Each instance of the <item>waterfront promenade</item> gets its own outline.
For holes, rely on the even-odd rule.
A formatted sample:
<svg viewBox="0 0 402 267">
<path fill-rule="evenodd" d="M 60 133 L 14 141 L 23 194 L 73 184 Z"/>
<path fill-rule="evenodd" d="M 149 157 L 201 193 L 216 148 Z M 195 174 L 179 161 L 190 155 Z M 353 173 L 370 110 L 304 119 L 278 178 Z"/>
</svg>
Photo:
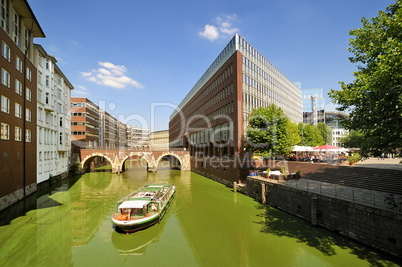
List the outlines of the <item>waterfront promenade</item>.
<svg viewBox="0 0 402 267">
<path fill-rule="evenodd" d="M 385 169 L 398 170 L 402 170 L 402 164 L 398 164 L 402 159 L 402 158 L 387 158 L 383 160 L 376 158 L 372 157 L 366 160 L 357 162 L 356 165 L 352 166 L 353 167 L 361 167 L 372 168 Z"/>
<path fill-rule="evenodd" d="M 270 182 L 275 183 L 279 183 L 283 185 L 300 189 L 353 202 L 375 207 L 396 212 L 402 213 L 402 165 L 399 158 L 379 160 L 375 157 L 359 162 L 352 166 L 346 165 L 336 169 L 330 168 L 318 173 L 302 175 L 302 178 L 297 180 L 280 181 L 271 179 L 266 179 Z M 386 206 L 384 201 L 386 197 L 392 197 L 397 205 L 392 209 Z"/>
</svg>

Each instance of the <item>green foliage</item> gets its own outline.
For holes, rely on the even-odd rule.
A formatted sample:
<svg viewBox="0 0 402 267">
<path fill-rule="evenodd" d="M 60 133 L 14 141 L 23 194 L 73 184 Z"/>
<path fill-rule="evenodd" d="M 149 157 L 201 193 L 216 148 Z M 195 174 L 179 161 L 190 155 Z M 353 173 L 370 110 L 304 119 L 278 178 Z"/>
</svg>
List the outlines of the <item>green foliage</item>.
<svg viewBox="0 0 402 267">
<path fill-rule="evenodd" d="M 286 155 L 290 152 L 292 147 L 299 142 L 300 138 L 297 132 L 297 128 L 295 124 L 291 122 L 289 118 L 285 116 L 281 108 L 274 105 L 271 105 L 266 108 L 260 108 L 253 110 L 249 117 L 248 121 L 249 125 L 246 130 L 246 149 L 254 153 L 260 153 L 272 155 Z"/>
<path fill-rule="evenodd" d="M 298 129 L 301 140 L 301 141 L 297 144 L 307 146 L 311 146 L 313 147 L 325 144 L 325 141 L 323 136 L 322 135 L 320 130 L 316 127 L 312 125 L 308 124 L 299 123 L 298 125 Z"/>
<path fill-rule="evenodd" d="M 353 148 L 357 148 L 366 149 L 366 138 L 364 134 L 360 131 L 350 131 L 348 136 L 345 137 L 340 139 L 340 141 L 343 145 L 345 147 Z"/>
<path fill-rule="evenodd" d="M 329 127 L 328 127 L 326 123 L 318 123 L 317 126 L 318 130 L 319 130 L 322 137 L 323 137 L 325 145 L 326 144 L 331 144 L 332 142 L 332 129 Z"/>
<path fill-rule="evenodd" d="M 360 159 L 361 161 L 361 155 L 358 153 L 354 152 L 353 155 L 349 156 L 348 157 L 348 162 L 351 163 L 355 163 L 359 161 Z"/>
<path fill-rule="evenodd" d="M 362 28 L 350 30 L 350 35 L 355 37 L 350 42 L 349 51 L 355 55 L 349 58 L 350 62 L 358 64 L 358 71 L 354 72 L 355 80 L 351 83 L 340 82 L 342 91 L 331 90 L 329 94 L 335 104 L 341 105 L 337 110 L 349 112 L 349 116 L 342 124 L 351 130 L 359 130 L 372 141 L 370 146 L 380 149 L 402 147 L 402 123 L 397 123 L 402 121 L 402 0 L 397 0 L 395 4 L 391 5 L 384 11 L 380 11 L 377 16 L 370 20 L 362 18 Z"/>
</svg>

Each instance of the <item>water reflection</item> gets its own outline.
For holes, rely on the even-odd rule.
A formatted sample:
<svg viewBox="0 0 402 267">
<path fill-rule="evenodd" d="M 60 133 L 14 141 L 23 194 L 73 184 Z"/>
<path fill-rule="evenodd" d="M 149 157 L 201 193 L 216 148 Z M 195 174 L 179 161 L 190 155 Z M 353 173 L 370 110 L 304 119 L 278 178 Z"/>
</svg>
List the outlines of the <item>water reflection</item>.
<svg viewBox="0 0 402 267">
<path fill-rule="evenodd" d="M 163 220 L 159 223 L 154 225 L 147 229 L 130 234 L 124 234 L 114 231 L 112 232 L 112 236 L 111 238 L 113 245 L 119 253 L 121 255 L 144 255 L 145 251 L 150 244 L 154 242 L 158 242 L 163 230 L 163 227 L 166 222 L 167 221 Z"/>
</svg>

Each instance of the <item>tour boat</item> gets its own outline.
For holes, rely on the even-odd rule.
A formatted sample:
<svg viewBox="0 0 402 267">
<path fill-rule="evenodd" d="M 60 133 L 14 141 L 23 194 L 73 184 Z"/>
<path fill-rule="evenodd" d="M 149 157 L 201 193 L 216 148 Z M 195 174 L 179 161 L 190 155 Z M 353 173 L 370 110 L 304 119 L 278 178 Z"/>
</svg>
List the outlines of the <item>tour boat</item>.
<svg viewBox="0 0 402 267">
<path fill-rule="evenodd" d="M 117 231 L 128 233 L 134 232 L 150 226 L 160 221 L 165 213 L 172 200 L 175 193 L 175 188 L 173 185 L 163 184 L 150 184 L 143 187 L 121 199 L 117 204 L 117 212 L 112 215 L 112 221 L 115 226 Z"/>
</svg>

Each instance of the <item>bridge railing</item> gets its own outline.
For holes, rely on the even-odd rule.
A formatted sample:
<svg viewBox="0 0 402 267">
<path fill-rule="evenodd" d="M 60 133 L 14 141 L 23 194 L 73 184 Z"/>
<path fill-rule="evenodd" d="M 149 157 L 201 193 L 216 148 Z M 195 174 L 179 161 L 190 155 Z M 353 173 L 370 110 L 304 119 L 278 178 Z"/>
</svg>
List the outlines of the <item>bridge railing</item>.
<svg viewBox="0 0 402 267">
<path fill-rule="evenodd" d="M 159 148 L 151 148 L 147 147 L 143 148 L 137 147 L 82 147 L 78 149 L 81 150 L 95 150 L 104 151 L 108 150 L 123 151 L 131 151 L 150 152 L 160 152 L 179 151 L 188 151 L 184 148 L 165 148 L 167 149 Z"/>
</svg>

